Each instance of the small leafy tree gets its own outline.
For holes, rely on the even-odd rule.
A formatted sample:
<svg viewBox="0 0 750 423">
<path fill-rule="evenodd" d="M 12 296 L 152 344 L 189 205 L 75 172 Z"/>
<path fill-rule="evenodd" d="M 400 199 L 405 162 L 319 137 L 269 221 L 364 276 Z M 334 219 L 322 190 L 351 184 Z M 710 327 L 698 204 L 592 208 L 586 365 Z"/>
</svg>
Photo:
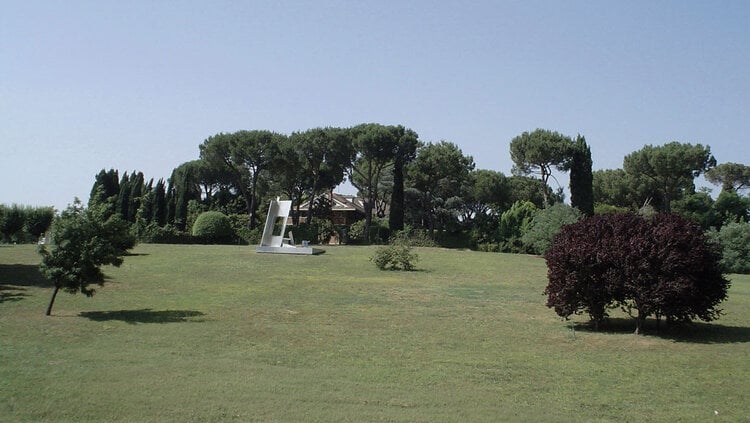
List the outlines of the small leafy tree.
<svg viewBox="0 0 750 423">
<path fill-rule="evenodd" d="M 57 293 L 61 288 L 70 293 L 80 292 L 89 297 L 96 291 L 89 285 L 94 284 L 102 286 L 104 282 L 104 275 L 101 270 L 101 265 L 111 265 L 118 266 L 123 262 L 123 257 L 135 244 L 135 238 L 129 233 L 129 225 L 117 214 L 111 213 L 107 206 L 84 208 L 76 197 L 73 203 L 54 221 L 51 231 L 51 246 L 41 245 L 39 251 L 42 256 L 40 270 L 43 276 L 54 284 L 54 290 L 45 314 L 50 315 Z"/>
<path fill-rule="evenodd" d="M 608 308 L 619 306 L 636 319 L 636 334 L 640 333 L 645 319 L 652 315 L 672 321 L 688 321 L 697 318 L 707 321 L 717 319 L 722 311 L 716 307 L 726 298 L 729 282 L 721 274 L 718 253 L 697 224 L 675 214 L 658 214 L 649 218 L 629 213 L 617 213 L 595 216 L 564 227 L 546 254 L 549 282 L 545 292 L 548 297 L 547 306 L 554 309 L 559 316 L 566 318 L 573 314 L 588 312 L 596 328 L 604 318 Z"/>
</svg>

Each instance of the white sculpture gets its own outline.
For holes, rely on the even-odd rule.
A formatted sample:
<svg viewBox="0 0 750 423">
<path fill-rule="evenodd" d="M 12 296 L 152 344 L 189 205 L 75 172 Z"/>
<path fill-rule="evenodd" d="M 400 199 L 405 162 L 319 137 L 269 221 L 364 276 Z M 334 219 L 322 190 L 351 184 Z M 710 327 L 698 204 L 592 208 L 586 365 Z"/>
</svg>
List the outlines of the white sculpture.
<svg viewBox="0 0 750 423">
<path fill-rule="evenodd" d="M 260 245 L 256 248 L 256 252 L 261 253 L 308 254 L 306 255 L 324 253 L 324 250 L 307 246 L 307 241 L 303 241 L 303 247 L 296 246 L 294 240 L 291 230 L 288 237 L 284 237 L 292 201 L 276 199 L 270 202 L 269 208 Z"/>
</svg>

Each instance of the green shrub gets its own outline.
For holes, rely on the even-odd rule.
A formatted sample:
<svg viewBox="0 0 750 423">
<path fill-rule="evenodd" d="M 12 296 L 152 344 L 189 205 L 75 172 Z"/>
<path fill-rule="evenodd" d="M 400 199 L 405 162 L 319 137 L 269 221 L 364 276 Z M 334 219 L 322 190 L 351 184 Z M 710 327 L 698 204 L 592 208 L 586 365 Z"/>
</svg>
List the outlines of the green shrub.
<svg viewBox="0 0 750 423">
<path fill-rule="evenodd" d="M 575 223 L 580 220 L 583 216 L 579 210 L 560 202 L 545 209 L 540 210 L 534 215 L 528 228 L 521 238 L 522 243 L 529 252 L 536 254 L 543 255 L 549 248 L 555 235 L 559 232 L 563 225 Z"/>
<path fill-rule="evenodd" d="M 263 231 L 263 226 L 258 226 L 252 230 L 248 228 L 249 215 L 245 213 L 241 214 L 231 214 L 226 217 L 228 217 L 235 236 L 234 242 L 238 244 L 253 245 L 259 244 L 261 240 Z"/>
<path fill-rule="evenodd" d="M 712 229 L 708 233 L 709 238 L 721 247 L 722 255 L 720 262 L 723 271 L 729 273 L 737 273 L 750 274 L 750 223 L 744 222 L 731 222 L 726 224 L 719 230 Z"/>
<path fill-rule="evenodd" d="M 234 232 L 229 218 L 221 212 L 213 211 L 208 211 L 200 214 L 196 219 L 192 229 L 192 235 L 202 242 L 207 243 L 231 243 L 234 237 Z"/>
<path fill-rule="evenodd" d="M 528 201 L 516 201 L 509 209 L 501 214 L 499 226 L 499 236 L 502 241 L 501 247 L 502 251 L 515 253 L 522 252 L 526 252 L 523 244 L 521 238 L 530 226 L 532 220 L 538 209 L 534 204 Z"/>
<path fill-rule="evenodd" d="M 365 223 L 364 219 L 359 221 L 355 222 L 350 225 L 347 234 L 349 243 L 355 244 L 359 244 L 364 243 L 365 239 Z"/>
<path fill-rule="evenodd" d="M 158 226 L 157 222 L 153 222 L 141 228 L 136 225 L 137 230 L 136 235 L 140 242 L 158 244 L 191 244 L 195 242 L 193 237 L 188 233 L 181 231 L 176 227 L 168 224 L 162 227 Z"/>
<path fill-rule="evenodd" d="M 369 230 L 369 243 L 374 244 L 387 243 L 390 236 L 390 229 L 386 220 L 383 220 L 374 218 L 371 223 Z M 360 220 L 350 225 L 347 234 L 348 242 L 352 244 L 367 244 L 365 236 L 365 220 Z"/>
<path fill-rule="evenodd" d="M 407 271 L 413 270 L 418 260 L 418 255 L 412 251 L 412 247 L 404 243 L 396 243 L 385 246 L 378 247 L 371 259 L 380 270 L 397 270 L 401 269 Z"/>
</svg>

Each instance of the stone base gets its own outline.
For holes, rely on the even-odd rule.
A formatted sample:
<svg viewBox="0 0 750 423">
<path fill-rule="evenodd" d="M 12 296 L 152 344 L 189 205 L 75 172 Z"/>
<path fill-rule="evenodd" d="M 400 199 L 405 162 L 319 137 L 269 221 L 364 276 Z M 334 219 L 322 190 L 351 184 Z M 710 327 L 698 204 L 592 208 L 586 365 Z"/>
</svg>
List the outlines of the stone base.
<svg viewBox="0 0 750 423">
<path fill-rule="evenodd" d="M 281 247 L 261 246 L 256 246 L 256 253 L 269 253 L 286 254 L 309 255 L 314 255 L 321 254 L 325 252 L 325 250 L 316 248 L 308 247 L 299 247 L 285 244 Z"/>
</svg>

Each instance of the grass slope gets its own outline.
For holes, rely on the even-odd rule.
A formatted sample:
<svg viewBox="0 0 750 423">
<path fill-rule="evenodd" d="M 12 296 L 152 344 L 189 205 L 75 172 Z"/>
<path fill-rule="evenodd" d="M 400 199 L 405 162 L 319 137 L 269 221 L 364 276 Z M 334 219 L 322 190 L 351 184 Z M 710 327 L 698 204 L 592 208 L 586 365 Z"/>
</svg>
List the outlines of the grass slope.
<svg viewBox="0 0 750 423">
<path fill-rule="evenodd" d="M 374 250 L 367 247 L 330 247 L 320 256 L 257 255 L 252 247 L 140 245 L 120 268 L 106 268 L 110 281 L 92 298 L 60 293 L 50 318 L 43 315 L 51 290 L 35 270 L 39 260 L 33 246 L 0 246 L 0 421 L 430 421 L 750 421 L 750 276 L 734 276 L 723 319 L 716 322 L 658 334 L 651 327 L 646 336 L 632 336 L 632 322 L 616 318 L 611 330 L 595 334 L 575 325 L 585 319 L 563 322 L 544 306 L 545 264 L 539 257 L 421 248 L 417 272 L 381 272 L 368 260 Z"/>
</svg>

